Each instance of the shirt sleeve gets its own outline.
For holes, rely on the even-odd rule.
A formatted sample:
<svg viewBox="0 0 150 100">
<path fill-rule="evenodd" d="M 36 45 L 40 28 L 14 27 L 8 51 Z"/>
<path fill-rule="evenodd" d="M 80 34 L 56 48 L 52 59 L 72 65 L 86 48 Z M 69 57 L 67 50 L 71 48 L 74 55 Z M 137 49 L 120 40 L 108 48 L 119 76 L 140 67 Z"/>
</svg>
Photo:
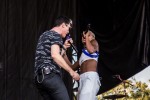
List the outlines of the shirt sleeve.
<svg viewBox="0 0 150 100">
<path fill-rule="evenodd" d="M 53 34 L 53 38 L 51 40 L 51 45 L 56 44 L 60 45 L 60 47 L 64 49 L 65 50 L 66 50 L 63 45 L 63 41 L 60 35 L 61 34 Z"/>
</svg>

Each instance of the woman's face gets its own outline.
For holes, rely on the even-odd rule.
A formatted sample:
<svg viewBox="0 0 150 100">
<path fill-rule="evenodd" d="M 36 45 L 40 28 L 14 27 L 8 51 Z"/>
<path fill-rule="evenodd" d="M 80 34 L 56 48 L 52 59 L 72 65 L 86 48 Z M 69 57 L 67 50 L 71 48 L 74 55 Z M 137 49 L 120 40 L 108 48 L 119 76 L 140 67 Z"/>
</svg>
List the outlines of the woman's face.
<svg viewBox="0 0 150 100">
<path fill-rule="evenodd" d="M 95 37 L 94 33 L 90 31 L 89 35 L 88 36 L 90 41 L 94 39 L 95 39 Z"/>
<path fill-rule="evenodd" d="M 89 31 L 87 32 L 89 33 L 84 34 L 84 32 L 81 34 L 83 34 L 82 37 L 82 43 L 83 43 L 87 42 L 85 40 L 86 35 L 88 35 L 88 38 L 91 42 L 91 40 L 95 39 L 95 36 L 93 32 Z"/>
</svg>

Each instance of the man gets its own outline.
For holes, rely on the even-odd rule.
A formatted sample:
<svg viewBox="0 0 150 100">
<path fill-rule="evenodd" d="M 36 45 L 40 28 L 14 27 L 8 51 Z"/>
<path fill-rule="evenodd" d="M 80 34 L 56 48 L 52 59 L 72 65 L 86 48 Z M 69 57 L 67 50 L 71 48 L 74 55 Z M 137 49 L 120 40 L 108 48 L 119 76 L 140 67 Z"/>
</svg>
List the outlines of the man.
<svg viewBox="0 0 150 100">
<path fill-rule="evenodd" d="M 41 35 L 38 41 L 38 42 L 35 55 L 35 83 L 41 95 L 43 96 L 44 100 L 70 100 L 68 94 L 67 90 L 62 79 L 61 78 L 61 68 L 62 68 L 68 72 L 72 77 L 75 80 L 79 80 L 79 76 L 78 73 L 77 73 L 71 69 L 64 59 L 63 56 L 68 47 L 70 47 L 70 43 L 68 41 L 72 42 L 72 40 L 70 39 L 66 40 L 64 44 L 62 38 L 65 38 L 66 34 L 68 34 L 70 29 L 72 25 L 72 20 L 64 16 L 59 16 L 55 21 L 54 25 L 52 29 L 45 32 Z"/>
</svg>

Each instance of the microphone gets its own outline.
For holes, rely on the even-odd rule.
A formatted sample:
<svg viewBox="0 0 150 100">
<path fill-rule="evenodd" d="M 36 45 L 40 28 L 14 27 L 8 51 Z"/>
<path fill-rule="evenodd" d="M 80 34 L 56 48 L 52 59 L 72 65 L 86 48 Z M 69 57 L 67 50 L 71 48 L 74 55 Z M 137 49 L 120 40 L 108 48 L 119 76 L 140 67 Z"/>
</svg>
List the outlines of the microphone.
<svg viewBox="0 0 150 100">
<path fill-rule="evenodd" d="M 90 29 L 91 24 L 89 24 L 88 23 L 87 28 L 85 32 L 85 34 L 89 31 L 87 30 L 91 30 Z"/>
<path fill-rule="evenodd" d="M 84 33 L 85 34 L 89 31 L 87 30 L 91 30 L 90 29 L 91 24 L 88 24 L 86 29 Z M 82 37 L 85 39 L 84 35 L 82 33 Z"/>
<path fill-rule="evenodd" d="M 74 44 L 69 41 L 68 41 L 71 46 L 72 48 L 73 46 L 73 48 L 76 52 L 77 54 L 78 52 L 78 51 L 76 47 L 75 48 Z M 66 37 L 66 39 L 70 39 L 70 34 L 67 34 Z"/>
</svg>

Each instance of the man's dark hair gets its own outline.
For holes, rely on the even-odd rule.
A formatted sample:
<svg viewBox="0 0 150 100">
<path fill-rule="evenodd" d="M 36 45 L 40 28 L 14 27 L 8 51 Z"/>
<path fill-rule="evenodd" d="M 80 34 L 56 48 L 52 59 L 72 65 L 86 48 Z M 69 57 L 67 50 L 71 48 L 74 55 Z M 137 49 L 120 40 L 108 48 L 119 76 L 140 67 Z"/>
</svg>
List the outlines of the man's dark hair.
<svg viewBox="0 0 150 100">
<path fill-rule="evenodd" d="M 54 23 L 54 28 L 55 26 L 59 26 L 63 23 L 68 24 L 70 24 L 70 22 L 72 27 L 72 22 L 71 24 L 72 20 L 71 19 L 65 16 L 61 16 L 57 17 Z"/>
</svg>

